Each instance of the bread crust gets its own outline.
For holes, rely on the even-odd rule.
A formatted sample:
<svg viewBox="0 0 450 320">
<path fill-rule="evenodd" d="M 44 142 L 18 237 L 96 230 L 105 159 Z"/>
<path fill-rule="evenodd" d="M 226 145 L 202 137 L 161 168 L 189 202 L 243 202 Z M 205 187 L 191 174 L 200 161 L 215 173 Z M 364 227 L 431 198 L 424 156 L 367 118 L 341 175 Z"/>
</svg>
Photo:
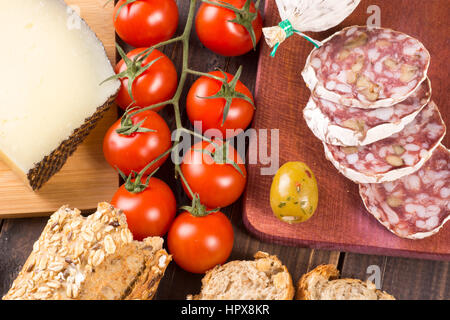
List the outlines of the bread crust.
<svg viewBox="0 0 450 320">
<path fill-rule="evenodd" d="M 280 300 L 292 300 L 295 294 L 295 289 L 293 283 L 292 278 L 286 266 L 279 260 L 277 256 L 269 254 L 265 252 L 259 251 L 255 253 L 254 257 L 256 264 L 256 268 L 260 271 L 269 271 L 270 266 L 276 266 L 279 270 L 274 277 L 274 285 L 286 288 L 283 296 Z M 224 269 L 229 267 L 238 266 L 245 261 L 236 260 L 227 263 L 223 265 L 219 265 L 208 271 L 206 273 L 202 281 L 202 288 L 200 293 L 196 295 L 188 295 L 187 298 L 189 300 L 200 300 L 205 299 L 202 294 L 203 290 L 208 284 L 217 272 Z"/>
<path fill-rule="evenodd" d="M 51 216 L 40 237 L 35 243 L 31 253 L 9 291 L 2 299 L 39 300 L 89 300 L 150 299 L 154 296 L 160 280 L 171 258 L 162 247 L 163 239 L 159 237 L 153 237 L 147 238 L 142 241 L 134 241 L 126 222 L 126 218 L 123 212 L 106 203 L 99 203 L 96 213 L 84 218 L 77 209 L 72 210 L 65 205 Z"/>
<path fill-rule="evenodd" d="M 280 264 L 283 271 L 283 273 L 287 275 L 287 279 L 285 279 L 285 280 L 287 287 L 286 293 L 282 300 L 292 300 L 294 297 L 295 293 L 295 289 L 294 287 L 292 278 L 286 266 L 282 264 L 282 263 L 278 258 L 276 255 L 271 255 L 265 252 L 259 251 L 254 255 L 255 260 L 263 259 L 268 258 L 271 260 L 273 260 L 275 264 Z"/>
<path fill-rule="evenodd" d="M 322 281 L 329 283 L 333 281 L 348 285 L 362 286 L 371 290 L 377 295 L 378 300 L 396 300 L 393 296 L 383 291 L 376 289 L 374 284 L 369 281 L 365 282 L 358 279 L 339 279 L 339 272 L 335 266 L 336 265 L 328 264 L 326 265 L 320 265 L 311 271 L 305 274 L 299 279 L 297 287 L 296 300 L 316 300 L 313 296 L 313 292 L 316 288 L 311 287 L 311 284 L 315 285 L 317 282 Z"/>
<path fill-rule="evenodd" d="M 303 275 L 298 282 L 298 287 L 296 297 L 297 300 L 312 300 L 309 290 L 308 280 L 311 276 L 318 275 L 323 277 L 327 280 L 331 280 L 339 278 L 339 272 L 334 265 L 329 264 L 327 265 L 320 265 L 311 271 Z"/>
<path fill-rule="evenodd" d="M 154 258 L 147 261 L 144 269 L 137 279 L 132 288 L 130 293 L 123 300 L 151 300 L 156 293 L 157 289 L 166 269 L 172 258 L 163 248 L 155 254 Z"/>
</svg>

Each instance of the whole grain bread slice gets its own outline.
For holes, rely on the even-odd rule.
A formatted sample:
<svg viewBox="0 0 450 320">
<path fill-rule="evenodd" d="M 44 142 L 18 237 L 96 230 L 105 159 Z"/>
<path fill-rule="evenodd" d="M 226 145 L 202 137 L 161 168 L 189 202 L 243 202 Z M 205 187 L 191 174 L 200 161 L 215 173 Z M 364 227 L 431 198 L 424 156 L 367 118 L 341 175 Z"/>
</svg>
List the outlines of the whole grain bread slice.
<svg viewBox="0 0 450 320">
<path fill-rule="evenodd" d="M 335 266 L 330 264 L 331 265 L 320 265 L 308 273 L 303 275 L 299 281 L 296 296 L 296 300 L 396 300 L 393 296 L 383 291 L 377 289 L 375 285 L 370 281 L 364 282 L 357 279 L 338 279 L 339 273 Z"/>
<path fill-rule="evenodd" d="M 291 276 L 286 268 L 276 256 L 260 251 L 254 255 L 255 260 L 251 261 L 232 261 L 221 266 L 217 266 L 208 272 L 202 280 L 202 288 L 200 293 L 196 295 L 188 295 L 187 299 L 192 300 L 289 300 L 293 299 L 294 293 L 294 289 Z"/>
<path fill-rule="evenodd" d="M 62 207 L 51 216 L 39 239 L 35 243 L 31 253 L 9 291 L 2 299 L 58 300 L 69 299 L 92 300 L 147 299 L 152 298 L 171 258 L 162 247 L 163 239 L 159 237 L 153 237 L 147 238 L 142 241 L 135 241 L 127 225 L 126 218 L 123 212 L 106 203 L 100 203 L 96 212 L 86 218 L 81 215 L 79 210 Z"/>
</svg>

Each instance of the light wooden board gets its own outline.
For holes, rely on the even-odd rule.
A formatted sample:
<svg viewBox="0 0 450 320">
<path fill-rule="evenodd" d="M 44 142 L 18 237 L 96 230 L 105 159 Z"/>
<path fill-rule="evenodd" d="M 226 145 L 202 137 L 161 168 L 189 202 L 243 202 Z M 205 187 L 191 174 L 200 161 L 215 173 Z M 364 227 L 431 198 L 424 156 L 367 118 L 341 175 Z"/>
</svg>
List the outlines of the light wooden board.
<svg viewBox="0 0 450 320">
<path fill-rule="evenodd" d="M 117 108 L 111 108 L 97 126 L 69 159 L 60 172 L 55 175 L 37 192 L 32 191 L 5 165 L 0 160 L 0 218 L 7 218 L 48 215 L 54 211 L 62 205 L 67 204 L 82 210 L 95 208 L 99 201 L 109 201 L 118 187 L 119 180 L 117 175 L 104 159 L 102 151 L 102 143 L 105 132 L 117 118 Z M 112 18 L 113 4 L 111 3 L 104 7 L 105 0 L 69 0 L 65 1 L 79 12 L 81 16 L 91 27 L 103 43 L 111 61 L 115 63 L 115 36 Z"/>
</svg>

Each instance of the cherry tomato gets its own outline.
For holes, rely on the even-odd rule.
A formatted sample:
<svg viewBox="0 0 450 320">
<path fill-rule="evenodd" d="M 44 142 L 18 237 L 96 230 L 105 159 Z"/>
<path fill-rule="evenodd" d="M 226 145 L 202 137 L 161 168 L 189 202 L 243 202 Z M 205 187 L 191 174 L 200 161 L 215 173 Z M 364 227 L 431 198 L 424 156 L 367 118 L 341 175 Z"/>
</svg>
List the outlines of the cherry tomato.
<svg viewBox="0 0 450 320">
<path fill-rule="evenodd" d="M 236 18 L 236 14 L 232 10 L 225 8 L 205 3 L 202 3 L 197 13 L 195 22 L 197 34 L 200 40 L 206 47 L 214 52 L 224 56 L 238 56 L 246 53 L 253 49 L 253 45 L 250 34 L 244 26 L 230 21 Z M 262 19 L 258 10 L 258 16 L 252 23 L 253 30 L 255 34 L 257 44 L 262 36 Z M 244 6 L 246 0 L 222 0 L 220 1 L 231 5 L 239 9 Z M 256 12 L 253 2 L 250 7 L 250 12 Z"/>
<path fill-rule="evenodd" d="M 117 2 L 114 11 L 114 24 L 117 34 L 127 43 L 135 47 L 148 47 L 167 40 L 171 38 L 177 30 L 179 15 L 177 6 L 174 0 L 138 0 L 126 5 L 126 0 L 121 0 Z"/>
<path fill-rule="evenodd" d="M 212 129 L 216 129 L 220 131 L 224 139 L 232 137 L 226 135 L 227 128 L 237 132 L 233 135 L 239 134 L 238 129 L 245 130 L 252 120 L 254 113 L 254 109 L 253 105 L 244 99 L 234 98 L 229 109 L 225 122 L 223 124 L 223 119 L 226 100 L 222 98 L 212 99 L 207 99 L 201 98 L 213 96 L 218 93 L 222 86 L 222 82 L 206 76 L 202 76 L 193 83 L 188 94 L 186 107 L 188 116 L 191 122 L 201 122 L 201 129 L 203 133 L 207 130 Z M 242 82 L 238 80 L 235 90 L 247 96 L 253 101 L 253 96 L 246 86 Z M 215 71 L 208 73 L 224 79 L 224 75 L 219 71 Z M 226 73 L 227 78 L 229 83 L 235 77 L 230 74 Z"/>
<path fill-rule="evenodd" d="M 115 122 L 106 133 L 103 144 L 103 150 L 105 158 L 112 167 L 121 170 L 124 174 L 129 175 L 132 171 L 139 172 L 150 163 L 171 148 L 171 132 L 168 126 L 162 117 L 154 111 L 143 111 L 131 117 L 134 125 L 142 121 L 141 127 L 147 129 L 154 130 L 150 132 L 137 132 L 130 135 L 117 134 L 116 130 L 121 127 L 121 119 Z M 146 170 L 146 174 L 150 174 L 164 163 L 169 155 L 167 155 Z"/>
<path fill-rule="evenodd" d="M 270 201 L 272 210 L 276 217 L 282 221 L 289 223 L 294 223 L 303 222 L 309 219 L 314 213 L 318 204 L 318 191 L 317 182 L 313 173 L 307 165 L 301 162 L 288 162 L 281 167 L 277 172 L 272 183 L 270 193 Z"/>
<path fill-rule="evenodd" d="M 126 190 L 125 185 L 120 187 L 113 197 L 111 204 L 115 207 L 123 210 L 127 218 L 128 227 L 132 233 L 135 240 L 141 240 L 147 237 L 154 236 L 162 236 L 166 234 L 176 214 L 176 201 L 173 193 L 167 184 L 156 178 L 150 178 L 148 187 L 143 191 L 139 193 L 133 193 Z"/>
<path fill-rule="evenodd" d="M 177 87 L 177 72 L 173 63 L 169 58 L 158 50 L 154 49 L 148 57 L 143 62 L 143 66 L 145 66 L 154 60 L 160 58 L 155 62 L 145 71 L 134 80 L 132 87 L 132 93 L 135 100 L 134 104 L 130 96 L 128 90 L 128 78 L 121 78 L 121 86 L 116 101 L 120 107 L 124 110 L 131 105 L 132 106 L 145 107 L 172 99 Z M 122 58 L 116 66 L 115 71 L 118 74 L 128 69 Z M 127 54 L 128 58 L 132 59 L 137 55 L 143 52 L 147 48 L 139 48 L 133 50 Z M 161 110 L 164 106 L 152 110 L 155 111 Z"/>
<path fill-rule="evenodd" d="M 201 203 L 210 208 L 225 207 L 235 202 L 240 197 L 244 190 L 246 184 L 247 174 L 243 161 L 234 148 L 230 146 L 227 156 L 228 161 L 233 161 L 239 169 L 238 171 L 232 164 L 223 163 L 217 163 L 208 153 L 216 152 L 216 147 L 211 143 L 206 141 L 202 141 L 191 147 L 184 157 L 181 166 L 181 170 L 192 192 L 199 195 Z M 185 184 L 183 182 L 183 187 L 188 196 L 192 198 L 190 193 Z M 223 147 L 223 143 L 218 141 L 214 141 L 219 147 Z"/>
<path fill-rule="evenodd" d="M 167 240 L 169 252 L 173 255 L 174 261 L 183 269 L 189 272 L 196 273 L 203 273 L 219 264 L 223 264 L 229 257 L 233 247 L 234 235 L 232 226 L 228 218 L 222 212 L 214 212 L 202 217 L 197 217 L 188 212 L 182 212 L 174 221 L 169 231 Z"/>
</svg>

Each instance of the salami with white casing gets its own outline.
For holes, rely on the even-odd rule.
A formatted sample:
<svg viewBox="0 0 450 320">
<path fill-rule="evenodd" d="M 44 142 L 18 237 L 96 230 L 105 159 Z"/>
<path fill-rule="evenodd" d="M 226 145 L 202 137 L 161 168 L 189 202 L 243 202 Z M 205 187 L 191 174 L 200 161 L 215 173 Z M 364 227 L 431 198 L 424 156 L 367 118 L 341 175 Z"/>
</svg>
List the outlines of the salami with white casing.
<svg viewBox="0 0 450 320">
<path fill-rule="evenodd" d="M 349 146 L 353 146 L 366 145 L 386 138 L 400 131 L 415 118 L 420 111 L 431 100 L 431 88 L 430 81 L 427 79 L 409 98 L 391 107 L 372 109 L 365 109 L 348 107 L 326 100 L 316 97 L 313 93 L 303 112 L 307 125 L 317 138 L 324 142 L 334 145 Z"/>
<path fill-rule="evenodd" d="M 307 85 L 319 97 L 345 106 L 372 109 L 383 107 L 389 107 L 406 99 L 412 94 L 426 78 L 431 56 L 421 42 L 405 34 L 389 29 L 360 26 L 353 26 L 344 29 L 325 40 L 320 48 L 313 50 L 308 58 L 302 74 Z"/>
<path fill-rule="evenodd" d="M 450 151 L 441 145 L 433 153 L 432 157 L 426 162 L 420 170 L 395 181 L 379 184 L 363 184 L 359 186 L 362 199 L 367 210 L 382 224 L 393 233 L 400 237 L 412 239 L 420 239 L 431 236 L 439 231 L 450 218 Z"/>
<path fill-rule="evenodd" d="M 309 31 L 314 32 L 318 32 L 330 29 L 340 23 L 353 12 L 360 2 L 360 0 L 275 0 L 282 20 L 288 21 L 294 30 L 301 35 L 305 32 Z M 283 42 L 287 36 L 285 31 L 279 26 L 262 28 L 267 44 L 272 47 Z M 318 41 L 313 41 L 319 43 Z"/>
<path fill-rule="evenodd" d="M 440 143 L 445 136 L 446 128 L 435 102 L 430 102 L 417 116 L 416 118 L 401 131 L 387 138 L 365 146 L 351 147 L 334 146 L 329 144 L 324 143 L 325 155 L 342 174 L 356 183 L 379 183 L 396 180 L 406 175 L 411 174 L 418 170 L 429 158 L 434 150 Z"/>
</svg>

